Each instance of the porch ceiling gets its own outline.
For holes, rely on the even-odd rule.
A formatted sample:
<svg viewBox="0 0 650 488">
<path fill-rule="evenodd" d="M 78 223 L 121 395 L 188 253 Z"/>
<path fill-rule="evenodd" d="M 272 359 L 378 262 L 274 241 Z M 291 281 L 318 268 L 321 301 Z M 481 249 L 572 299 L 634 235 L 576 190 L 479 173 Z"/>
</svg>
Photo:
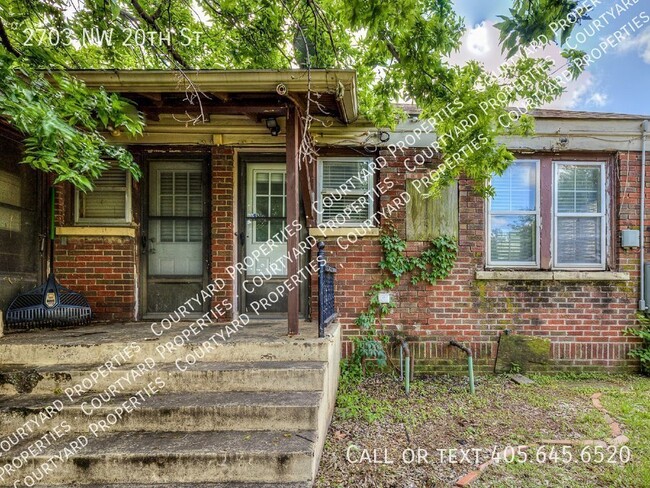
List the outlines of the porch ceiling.
<svg viewBox="0 0 650 488">
<path fill-rule="evenodd" d="M 302 110 L 307 112 L 307 106 L 311 115 L 325 115 L 337 118 L 345 124 L 353 122 L 358 118 L 356 91 L 356 73 L 350 70 L 204 70 L 189 72 L 146 70 L 74 70 L 69 73 L 82 80 L 90 87 L 103 87 L 108 91 L 120 93 L 136 102 L 139 108 L 152 120 L 158 120 L 161 114 L 245 115 L 260 120 L 266 117 L 283 115 L 288 103 L 292 103 Z M 308 103 L 309 93 L 312 99 Z"/>
</svg>

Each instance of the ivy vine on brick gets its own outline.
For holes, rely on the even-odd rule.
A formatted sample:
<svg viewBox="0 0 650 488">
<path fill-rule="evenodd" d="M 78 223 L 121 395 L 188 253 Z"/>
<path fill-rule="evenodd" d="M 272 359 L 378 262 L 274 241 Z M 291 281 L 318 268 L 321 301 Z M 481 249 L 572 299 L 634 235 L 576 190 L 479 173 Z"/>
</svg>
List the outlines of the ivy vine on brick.
<svg viewBox="0 0 650 488">
<path fill-rule="evenodd" d="M 393 289 L 398 286 L 404 276 L 410 275 L 410 283 L 415 286 L 422 282 L 433 284 L 438 280 L 446 278 L 454 267 L 458 252 L 458 247 L 455 238 L 448 236 L 441 236 L 431 241 L 429 247 L 416 256 L 406 256 L 407 243 L 399 235 L 396 229 L 392 225 L 382 232 L 379 240 L 382 248 L 383 257 L 379 264 L 382 271 L 382 279 L 371 287 L 369 304 L 367 310 L 361 313 L 354 323 L 365 333 L 361 337 L 355 340 L 355 351 L 351 361 L 359 363 L 365 358 L 371 358 L 376 360 L 378 365 L 382 367 L 386 365 L 386 358 L 385 345 L 388 341 L 388 337 L 381 335 L 377 329 L 377 323 L 392 312 L 395 307 L 394 303 L 380 303 L 378 293 Z"/>
</svg>

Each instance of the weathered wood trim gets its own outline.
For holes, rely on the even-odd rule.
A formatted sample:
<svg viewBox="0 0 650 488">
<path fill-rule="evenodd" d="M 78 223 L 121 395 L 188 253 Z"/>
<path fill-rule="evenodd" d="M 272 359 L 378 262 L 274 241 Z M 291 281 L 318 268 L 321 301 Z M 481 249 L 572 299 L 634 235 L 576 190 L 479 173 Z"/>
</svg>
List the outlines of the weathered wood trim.
<svg viewBox="0 0 650 488">
<path fill-rule="evenodd" d="M 133 227 L 108 227 L 72 226 L 61 226 L 56 228 L 56 236 L 80 236 L 89 237 L 93 236 L 110 237 L 125 237 L 136 238 L 136 229 Z"/>
<path fill-rule="evenodd" d="M 359 238 L 368 237 L 376 237 L 380 235 L 380 228 L 347 227 L 331 228 L 323 229 L 316 227 L 309 228 L 309 235 L 313 237 L 344 237 L 350 234 L 356 234 Z"/>
<path fill-rule="evenodd" d="M 286 141 L 286 166 L 287 170 L 286 179 L 286 209 L 287 225 L 291 226 L 293 222 L 300 222 L 299 206 L 300 196 L 299 159 L 300 133 L 297 109 L 292 106 L 287 109 Z M 291 336 L 299 334 L 299 310 L 300 306 L 299 295 L 299 287 L 295 286 L 288 292 L 288 334 Z M 297 259 L 287 261 L 287 274 L 290 279 L 297 275 L 299 263 Z M 299 239 L 298 233 L 288 234 L 287 241 L 288 249 L 298 249 Z"/>
<path fill-rule="evenodd" d="M 475 279 L 480 280 L 522 281 L 630 281 L 630 274 L 626 272 L 593 271 L 507 271 L 476 271 Z"/>
</svg>

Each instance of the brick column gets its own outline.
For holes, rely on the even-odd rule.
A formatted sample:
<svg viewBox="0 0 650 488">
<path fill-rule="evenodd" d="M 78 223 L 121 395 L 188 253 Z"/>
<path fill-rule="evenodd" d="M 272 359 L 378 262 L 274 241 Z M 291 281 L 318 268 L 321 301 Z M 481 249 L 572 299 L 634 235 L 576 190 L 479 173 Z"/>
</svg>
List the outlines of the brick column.
<svg viewBox="0 0 650 488">
<path fill-rule="evenodd" d="M 213 306 L 228 298 L 232 303 L 234 286 L 233 280 L 225 269 L 235 263 L 234 231 L 233 225 L 234 217 L 234 152 L 232 148 L 217 146 L 212 148 L 211 185 L 211 234 L 210 238 L 211 260 L 211 280 L 222 278 L 226 283 L 226 287 L 213 297 Z M 227 313 L 226 318 L 231 319 L 233 310 Z"/>
</svg>

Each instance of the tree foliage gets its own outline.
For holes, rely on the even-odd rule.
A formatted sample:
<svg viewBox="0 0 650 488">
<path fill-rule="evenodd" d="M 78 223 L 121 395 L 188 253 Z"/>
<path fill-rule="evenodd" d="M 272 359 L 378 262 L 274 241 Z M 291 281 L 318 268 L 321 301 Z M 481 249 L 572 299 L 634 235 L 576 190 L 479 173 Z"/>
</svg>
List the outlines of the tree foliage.
<svg viewBox="0 0 650 488">
<path fill-rule="evenodd" d="M 521 105 L 533 108 L 552 100 L 562 92 L 559 84 L 549 76 L 550 62 L 524 53 L 497 73 L 490 73 L 476 61 L 457 67 L 448 62 L 451 54 L 458 49 L 465 29 L 463 19 L 455 12 L 451 0 L 206 0 L 1 0 L 0 5 L 0 70 L 5 81 L 0 91 L 0 113 L 27 137 L 26 164 L 51 172 L 83 189 L 90 188 L 92 180 L 106 167 L 106 158 L 117 159 L 121 166 L 138 176 L 137 168 L 127 151 L 108 145 L 101 132 L 108 130 L 137 135 L 143 130 L 143 121 L 125 100 L 102 91 L 89 91 L 82 83 L 64 74 L 50 75 L 68 68 L 169 69 L 184 71 L 195 69 L 226 69 L 351 68 L 357 70 L 361 112 L 379 127 L 393 127 L 404 115 L 393 102 L 400 100 L 413 101 L 422 109 L 422 117 L 435 119 L 441 153 L 458 161 L 437 180 L 440 186 L 464 173 L 473 178 L 480 192 L 490 193 L 489 177 L 505 169 L 512 157 L 496 138 L 507 132 L 529 133 L 533 125 L 528 117 L 504 124 L 510 105 Z M 501 40 L 510 52 L 515 42 L 524 46 L 538 30 L 544 31 L 547 17 L 526 22 L 526 36 L 516 23 L 506 28 L 514 34 Z M 110 35 L 110 42 L 88 42 L 90 38 Z M 132 36 L 137 29 L 147 33 L 145 42 Z"/>
</svg>

